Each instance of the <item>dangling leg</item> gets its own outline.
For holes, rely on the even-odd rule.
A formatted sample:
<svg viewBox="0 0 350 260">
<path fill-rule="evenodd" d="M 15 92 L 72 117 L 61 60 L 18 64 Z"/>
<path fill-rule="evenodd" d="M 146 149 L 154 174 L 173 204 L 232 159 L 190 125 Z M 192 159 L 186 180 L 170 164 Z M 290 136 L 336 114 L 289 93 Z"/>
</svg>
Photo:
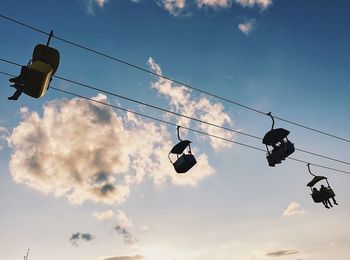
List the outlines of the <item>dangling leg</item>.
<svg viewBox="0 0 350 260">
<path fill-rule="evenodd" d="M 322 201 L 322 202 L 326 208 L 329 208 L 327 204 L 327 201 L 326 200 Z"/>
<path fill-rule="evenodd" d="M 24 76 L 28 69 L 28 67 L 27 66 L 23 66 L 21 67 L 21 71 L 19 75 L 19 76 L 12 78 L 9 79 L 9 81 L 18 85 L 22 85 L 23 84 L 23 80 Z"/>
<path fill-rule="evenodd" d="M 329 206 L 332 207 L 333 207 L 333 206 L 328 198 L 327 200 L 326 200 Z"/>
<path fill-rule="evenodd" d="M 20 80 L 20 76 L 16 76 L 18 77 L 10 78 L 9 81 L 13 83 L 18 83 Z"/>
<path fill-rule="evenodd" d="M 334 195 L 332 198 L 334 204 L 337 205 L 338 205 L 337 200 L 336 202 Z"/>
<path fill-rule="evenodd" d="M 17 89 L 16 87 L 16 90 L 14 94 L 10 97 L 7 98 L 10 100 L 18 100 L 18 99 L 22 93 L 23 92 L 23 88 L 20 86 L 19 85 Z"/>
<path fill-rule="evenodd" d="M 12 87 L 16 89 L 20 88 L 19 87 L 19 85 L 15 84 L 9 86 Z"/>
</svg>

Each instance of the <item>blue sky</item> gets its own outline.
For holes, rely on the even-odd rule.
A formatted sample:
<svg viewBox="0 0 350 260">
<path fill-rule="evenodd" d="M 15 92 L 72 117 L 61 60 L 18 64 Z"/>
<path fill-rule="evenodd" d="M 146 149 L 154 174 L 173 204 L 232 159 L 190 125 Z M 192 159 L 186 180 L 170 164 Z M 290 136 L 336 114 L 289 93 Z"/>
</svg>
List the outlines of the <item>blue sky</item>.
<svg viewBox="0 0 350 260">
<path fill-rule="evenodd" d="M 192 140 L 198 163 L 188 174 L 177 176 L 167 158 L 167 153 L 176 141 L 176 130 L 142 118 L 86 102 L 52 90 L 39 100 L 23 95 L 18 102 L 6 101 L 12 90 L 8 87 L 8 78 L 1 76 L 2 94 L 0 121 L 0 196 L 1 214 L 0 259 L 21 259 L 28 248 L 32 249 L 30 259 L 45 259 L 130 260 L 265 259 L 348 259 L 348 219 L 350 208 L 346 200 L 349 196 L 349 175 L 312 167 L 314 173 L 327 176 L 334 187 L 340 205 L 329 210 L 312 202 L 306 184 L 310 179 L 306 165 L 287 160 L 274 168 L 268 167 L 264 153 L 206 138 L 183 130 L 183 135 Z M 122 59 L 202 89 L 276 115 L 344 137 L 349 139 L 350 55 L 349 1 L 215 0 L 138 0 L 10 1 L 4 0 L 0 4 L 0 13 L 46 31 L 54 30 L 55 35 Z M 97 86 L 103 89 L 262 137 L 270 129 L 271 119 L 233 105 L 186 90 L 175 84 L 66 44 L 53 38 L 50 45 L 60 50 L 61 62 L 57 75 Z M 16 24 L 0 19 L 1 40 L 0 57 L 23 64 L 27 63 L 36 44 L 46 42 L 45 36 Z M 275 126 L 290 129 L 290 138 L 297 147 L 347 161 L 349 144 L 278 121 Z M 53 86 L 144 113 L 212 132 L 212 128 L 167 116 L 159 112 L 54 79 Z M 349 166 L 295 152 L 296 158 L 349 171 Z M 263 148 L 260 141 L 216 130 L 215 134 Z M 0 62 L 0 70 L 14 74 L 20 70 L 16 67 Z M 77 247 L 71 243 L 70 236 L 78 231 Z M 94 238 L 86 242 L 80 234 L 92 234 Z M 107 193 L 100 192 L 103 188 L 112 187 Z M 109 118 L 106 125 L 103 115 Z"/>
</svg>

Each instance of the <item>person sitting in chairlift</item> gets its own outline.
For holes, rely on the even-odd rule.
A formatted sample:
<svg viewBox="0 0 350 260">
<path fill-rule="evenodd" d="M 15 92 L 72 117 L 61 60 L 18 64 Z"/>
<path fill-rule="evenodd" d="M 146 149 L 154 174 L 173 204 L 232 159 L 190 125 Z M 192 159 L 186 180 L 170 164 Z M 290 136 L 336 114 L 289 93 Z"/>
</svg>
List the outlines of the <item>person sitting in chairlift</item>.
<svg viewBox="0 0 350 260">
<path fill-rule="evenodd" d="M 324 192 L 325 194 L 329 194 L 328 188 L 323 185 L 321 185 L 320 191 Z M 328 204 L 330 207 L 334 207 L 333 206 L 330 201 L 328 197 L 327 199 L 322 202 L 326 205 Z M 333 195 L 331 198 L 332 198 L 334 204 L 337 205 L 338 205 L 338 204 L 335 199 Z"/>
<path fill-rule="evenodd" d="M 325 190 L 321 188 L 320 191 L 316 189 L 318 188 L 314 187 L 312 190 L 312 196 L 314 197 L 318 197 L 320 192 L 321 192 L 322 189 L 323 193 L 328 192 L 326 191 Z M 330 205 L 332 208 L 332 206 L 329 200 L 329 199 L 325 199 L 327 200 L 323 200 L 322 202 L 326 208 L 330 208 L 329 207 L 328 205 Z"/>
<path fill-rule="evenodd" d="M 10 87 L 14 87 L 16 90 L 12 96 L 7 98 L 10 100 L 16 100 L 19 98 L 23 91 L 24 86 L 24 82 L 23 80 L 24 76 L 28 69 L 28 67 L 26 66 L 22 66 L 21 69 L 20 75 L 16 77 L 10 79 L 9 81 L 13 83 L 15 83 Z"/>
</svg>

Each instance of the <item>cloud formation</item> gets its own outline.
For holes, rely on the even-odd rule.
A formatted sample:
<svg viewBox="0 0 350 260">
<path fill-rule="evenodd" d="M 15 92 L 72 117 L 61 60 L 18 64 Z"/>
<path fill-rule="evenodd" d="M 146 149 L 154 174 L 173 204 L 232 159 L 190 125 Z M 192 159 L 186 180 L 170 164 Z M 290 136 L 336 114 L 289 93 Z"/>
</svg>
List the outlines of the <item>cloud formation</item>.
<svg viewBox="0 0 350 260">
<path fill-rule="evenodd" d="M 93 213 L 93 217 L 99 221 L 104 221 L 111 220 L 114 216 L 114 212 L 111 210 L 106 210 L 108 211 L 99 212 L 95 212 Z"/>
<path fill-rule="evenodd" d="M 87 13 L 92 14 L 94 14 L 94 11 L 96 6 L 100 8 L 102 8 L 106 5 L 105 4 L 109 2 L 109 0 L 82 0 L 85 1 L 85 5 L 86 7 Z"/>
<path fill-rule="evenodd" d="M 158 95 L 163 96 L 169 101 L 172 111 L 191 117 L 195 117 L 203 121 L 207 121 L 220 126 L 233 127 L 233 121 L 229 115 L 224 111 L 224 107 L 220 102 L 215 103 L 211 101 L 206 97 L 194 98 L 190 90 L 189 90 L 183 86 L 177 85 L 170 81 L 160 77 L 156 82 L 152 84 L 152 88 L 157 89 Z M 195 125 L 202 131 L 228 139 L 232 139 L 235 137 L 234 133 L 204 124 L 200 123 Z M 210 137 L 204 138 L 209 141 L 214 150 L 218 151 L 223 149 L 232 147 L 232 143 L 227 142 Z M 149 65 L 152 70 L 159 75 L 162 75 L 162 71 L 160 65 L 156 63 L 154 59 L 151 56 L 148 60 Z M 191 123 L 189 119 L 183 118 L 177 118 L 177 124 L 182 126 L 189 127 Z"/>
<path fill-rule="evenodd" d="M 266 9 L 267 8 L 271 5 L 272 5 L 272 0 L 236 0 L 236 3 L 244 7 L 253 7 L 258 6 L 262 9 Z"/>
<path fill-rule="evenodd" d="M 132 235 L 130 231 L 123 227 L 119 225 L 118 225 L 113 228 L 118 232 L 118 234 L 122 235 L 124 243 L 130 245 L 132 245 L 139 241 Z"/>
<path fill-rule="evenodd" d="M 1 151 L 4 147 L 3 146 L 6 141 L 9 134 L 9 130 L 8 132 L 7 128 L 3 127 L 0 127 L 0 149 Z"/>
<path fill-rule="evenodd" d="M 124 243 L 127 244 L 132 245 L 139 241 L 132 235 L 132 234 L 129 229 L 134 226 L 133 225 L 132 220 L 129 218 L 127 216 L 124 211 L 120 210 L 118 210 L 116 214 L 117 221 L 117 225 L 113 228 L 118 232 L 118 234 L 122 235 Z"/>
<path fill-rule="evenodd" d="M 105 258 L 102 260 L 143 260 L 144 258 L 145 257 L 138 255 L 134 255 L 136 256 L 118 256 Z"/>
<path fill-rule="evenodd" d="M 73 233 L 70 238 L 71 243 L 76 246 L 78 246 L 78 241 L 80 240 L 88 242 L 92 240 L 93 238 L 94 240 L 94 236 L 88 233 L 84 233 L 76 232 L 78 233 Z"/>
<path fill-rule="evenodd" d="M 301 208 L 300 204 L 296 202 L 292 202 L 288 207 L 283 213 L 283 216 L 286 217 L 298 215 L 303 215 L 305 212 L 305 210 L 301 209 Z"/>
<path fill-rule="evenodd" d="M 196 0 L 197 4 L 199 8 L 207 6 L 207 7 L 218 8 L 226 8 L 231 6 L 231 0 Z"/>
<path fill-rule="evenodd" d="M 279 251 L 274 251 L 266 253 L 266 256 L 271 257 L 278 257 L 292 255 L 300 253 L 299 251 L 289 250 L 277 250 Z"/>
<path fill-rule="evenodd" d="M 176 16 L 180 14 L 184 9 L 186 4 L 186 0 L 162 0 L 160 3 L 164 8 L 166 10 L 171 14 L 174 16 Z"/>
<path fill-rule="evenodd" d="M 254 28 L 255 23 L 255 19 L 252 19 L 248 20 L 248 21 L 244 23 L 240 23 L 238 26 L 239 30 L 243 32 L 245 35 L 249 35 Z"/>
<path fill-rule="evenodd" d="M 23 183 L 32 188 L 44 193 L 66 198 L 72 203 L 79 204 L 87 200 L 105 203 L 123 203 L 129 196 L 132 186 L 142 183 L 146 178 L 151 179 L 155 185 L 159 186 L 169 181 L 176 185 L 197 185 L 201 180 L 214 173 L 214 169 L 209 164 L 207 156 L 196 151 L 198 164 L 188 174 L 180 176 L 176 174 L 166 155 L 173 146 L 170 134 L 165 126 L 156 124 L 130 114 L 119 116 L 112 108 L 78 98 L 69 100 L 63 99 L 50 101 L 43 106 L 43 112 L 41 116 L 36 112 L 32 112 L 27 108 L 21 108 L 22 120 L 8 138 L 9 144 L 13 151 L 9 166 L 12 177 L 18 183 Z M 94 98 L 99 101 L 108 103 L 107 97 L 101 94 Z"/>
<path fill-rule="evenodd" d="M 129 228 L 133 226 L 132 220 L 129 218 L 127 216 L 124 211 L 120 210 L 118 210 L 116 214 L 117 221 L 118 225 L 125 228 Z"/>
<path fill-rule="evenodd" d="M 109 0 L 95 0 L 95 2 L 99 7 L 103 8 L 104 6 Z"/>
</svg>

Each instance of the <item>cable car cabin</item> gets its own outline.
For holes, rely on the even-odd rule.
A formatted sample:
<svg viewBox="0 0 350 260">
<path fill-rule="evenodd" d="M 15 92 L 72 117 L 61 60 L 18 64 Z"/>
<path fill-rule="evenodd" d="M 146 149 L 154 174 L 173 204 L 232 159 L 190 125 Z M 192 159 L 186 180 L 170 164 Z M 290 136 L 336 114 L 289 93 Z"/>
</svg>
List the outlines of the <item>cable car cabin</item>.
<svg viewBox="0 0 350 260">
<path fill-rule="evenodd" d="M 173 147 L 168 156 L 169 160 L 173 164 L 174 168 L 177 173 L 185 173 L 189 170 L 197 163 L 195 157 L 192 155 L 190 145 L 191 141 L 187 140 L 182 140 L 184 141 L 181 141 Z M 177 158 L 178 159 L 174 162 L 170 159 L 170 154 L 176 154 Z M 188 146 L 188 153 L 186 154 L 185 155 L 184 151 Z"/>
<path fill-rule="evenodd" d="M 22 92 L 34 98 L 39 98 L 45 95 L 53 76 L 57 70 L 59 65 L 60 60 L 60 56 L 59 51 L 46 45 L 39 44 L 34 47 L 31 63 L 26 66 L 22 67 L 20 75 L 14 78 L 10 79 L 10 81 L 16 83 L 12 86 L 17 89 L 17 93 L 15 93 L 13 97 L 9 98 L 15 100 L 19 97 Z"/>
<path fill-rule="evenodd" d="M 311 181 L 306 185 L 310 187 L 311 193 L 310 195 L 315 203 L 320 203 L 336 196 L 334 192 L 330 186 L 326 177 L 322 176 L 315 176 L 312 181 Z M 327 184 L 327 187 L 326 187 L 322 185 L 320 189 L 318 189 L 313 186 L 320 181 L 323 181 L 321 180 L 325 180 Z"/>
<path fill-rule="evenodd" d="M 273 167 L 277 164 L 281 163 L 281 161 L 288 157 L 291 154 L 295 151 L 294 144 L 289 141 L 287 137 L 288 136 L 290 132 L 288 130 L 281 128 L 277 128 L 279 129 L 273 129 L 268 132 L 264 137 L 262 142 L 266 145 L 267 153 L 267 158 L 269 166 Z M 272 146 L 272 149 L 269 149 L 268 146 Z"/>
</svg>

